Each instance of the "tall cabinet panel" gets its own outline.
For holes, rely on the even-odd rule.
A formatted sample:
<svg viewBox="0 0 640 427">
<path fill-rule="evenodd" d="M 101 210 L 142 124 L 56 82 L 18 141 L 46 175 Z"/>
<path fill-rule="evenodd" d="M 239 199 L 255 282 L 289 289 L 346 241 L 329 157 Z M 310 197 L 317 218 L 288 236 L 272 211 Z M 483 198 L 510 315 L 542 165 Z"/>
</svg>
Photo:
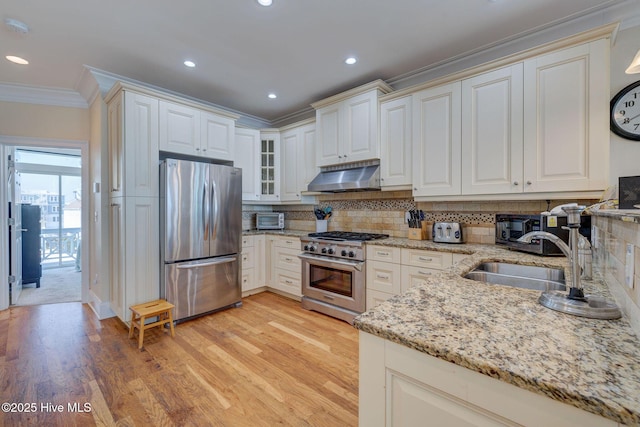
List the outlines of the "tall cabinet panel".
<svg viewBox="0 0 640 427">
<path fill-rule="evenodd" d="M 413 196 L 456 195 L 461 193 L 461 83 L 459 81 L 450 84 L 428 89 L 413 94 L 413 182 L 414 186 L 413 191 Z"/>
<path fill-rule="evenodd" d="M 123 89 L 117 85 L 106 97 L 108 103 L 110 171 L 109 181 L 111 185 L 109 214 L 110 236 L 111 308 L 122 321 L 129 321 L 128 307 L 159 298 L 159 252 L 158 248 L 159 212 L 158 147 L 159 116 L 158 99 Z"/>
<path fill-rule="evenodd" d="M 462 81 L 462 194 L 489 194 L 522 192 L 523 156 L 522 104 L 523 90 L 523 79 L 522 62 L 514 65 L 476 76 Z"/>
<path fill-rule="evenodd" d="M 524 169 L 525 191 L 574 191 L 603 189 L 607 187 L 609 150 L 606 142 L 609 138 L 608 121 L 609 89 L 609 39 L 601 39 L 592 42 L 533 58 L 524 62 L 525 89 L 524 94 Z"/>
</svg>

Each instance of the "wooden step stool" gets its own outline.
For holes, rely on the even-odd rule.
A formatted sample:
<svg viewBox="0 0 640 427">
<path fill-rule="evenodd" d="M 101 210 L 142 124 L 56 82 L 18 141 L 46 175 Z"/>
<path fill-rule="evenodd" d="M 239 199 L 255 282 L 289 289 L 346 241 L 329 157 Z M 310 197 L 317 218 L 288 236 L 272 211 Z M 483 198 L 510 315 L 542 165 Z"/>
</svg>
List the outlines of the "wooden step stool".
<svg viewBox="0 0 640 427">
<path fill-rule="evenodd" d="M 144 331 L 153 327 L 163 325 L 169 322 L 172 337 L 175 337 L 174 327 L 172 313 L 174 305 L 164 300 L 157 300 L 149 302 L 131 306 L 130 309 L 132 312 L 129 330 L 129 338 L 133 337 L 135 327 L 139 328 L 139 334 L 138 347 L 140 350 L 143 346 Z M 157 316 L 159 320 L 149 324 L 144 324 L 147 318 L 155 317 Z"/>
</svg>

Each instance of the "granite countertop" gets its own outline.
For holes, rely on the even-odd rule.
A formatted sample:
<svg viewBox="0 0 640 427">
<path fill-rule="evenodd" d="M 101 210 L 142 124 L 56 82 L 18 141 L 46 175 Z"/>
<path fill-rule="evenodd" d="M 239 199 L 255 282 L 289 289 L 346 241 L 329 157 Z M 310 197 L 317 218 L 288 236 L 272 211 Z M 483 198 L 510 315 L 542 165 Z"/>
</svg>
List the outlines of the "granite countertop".
<svg viewBox="0 0 640 427">
<path fill-rule="evenodd" d="M 504 261 L 518 264 L 567 267 L 567 260 L 563 257 L 543 257 L 510 251 L 494 245 L 445 245 L 445 251 L 473 254 L 452 267 L 357 317 L 354 324 L 356 328 L 492 377 L 624 424 L 640 424 L 640 344 L 626 318 L 611 321 L 586 319 L 549 310 L 536 302 L 540 292 L 497 285 L 484 284 L 461 277 L 482 262 Z M 402 239 L 386 239 L 374 243 L 393 246 L 441 250 L 441 245 L 431 242 Z M 583 281 L 585 292 L 611 297 L 598 270 L 594 269 L 594 280 Z"/>
</svg>

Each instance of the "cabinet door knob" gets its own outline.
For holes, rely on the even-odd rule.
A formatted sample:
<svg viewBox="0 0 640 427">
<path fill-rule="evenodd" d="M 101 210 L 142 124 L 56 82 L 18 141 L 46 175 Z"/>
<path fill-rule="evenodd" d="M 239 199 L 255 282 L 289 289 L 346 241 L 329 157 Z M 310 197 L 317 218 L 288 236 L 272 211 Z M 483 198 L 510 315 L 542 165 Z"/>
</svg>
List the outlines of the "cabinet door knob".
<svg viewBox="0 0 640 427">
<path fill-rule="evenodd" d="M 342 156 L 340 155 L 337 157 L 340 159 L 342 159 Z"/>
<path fill-rule="evenodd" d="M 516 181 L 514 181 L 513 185 L 517 186 L 518 185 L 520 184 Z"/>
<path fill-rule="evenodd" d="M 412 190 L 417 191 L 418 190 L 417 187 L 413 187 L 415 188 Z"/>
<path fill-rule="evenodd" d="M 531 181 L 527 181 L 526 184 L 528 185 L 532 185 L 532 182 Z"/>
<path fill-rule="evenodd" d="M 345 153 L 344 158 L 347 158 L 347 155 Z"/>
</svg>

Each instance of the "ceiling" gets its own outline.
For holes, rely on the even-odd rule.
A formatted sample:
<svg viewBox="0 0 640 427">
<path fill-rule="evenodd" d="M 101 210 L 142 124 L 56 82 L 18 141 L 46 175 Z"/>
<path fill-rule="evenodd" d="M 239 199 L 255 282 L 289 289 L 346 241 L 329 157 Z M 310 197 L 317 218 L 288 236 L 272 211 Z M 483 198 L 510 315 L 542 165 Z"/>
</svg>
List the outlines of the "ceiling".
<svg viewBox="0 0 640 427">
<path fill-rule="evenodd" d="M 18 19 L 30 27 L 28 34 L 13 32 L 4 23 L 0 27 L 0 83 L 77 90 L 85 65 L 232 109 L 273 124 L 308 108 L 311 103 L 349 88 L 377 79 L 400 81 L 400 77 L 513 40 L 556 25 L 595 16 L 604 25 L 613 8 L 631 4 L 637 7 L 638 0 L 392 0 L 274 0 L 271 7 L 262 7 L 254 0 L 193 0 L 186 2 L 171 0 L 113 0 L 106 2 L 95 0 L 2 0 L 1 17 Z M 4 55 L 17 55 L 30 60 L 29 66 L 16 65 L 4 59 Z M 355 56 L 359 62 L 350 66 L 343 62 L 349 56 Z M 196 68 L 188 68 L 183 65 L 185 59 L 194 60 Z M 277 93 L 277 99 L 266 98 L 269 92 Z"/>
</svg>

